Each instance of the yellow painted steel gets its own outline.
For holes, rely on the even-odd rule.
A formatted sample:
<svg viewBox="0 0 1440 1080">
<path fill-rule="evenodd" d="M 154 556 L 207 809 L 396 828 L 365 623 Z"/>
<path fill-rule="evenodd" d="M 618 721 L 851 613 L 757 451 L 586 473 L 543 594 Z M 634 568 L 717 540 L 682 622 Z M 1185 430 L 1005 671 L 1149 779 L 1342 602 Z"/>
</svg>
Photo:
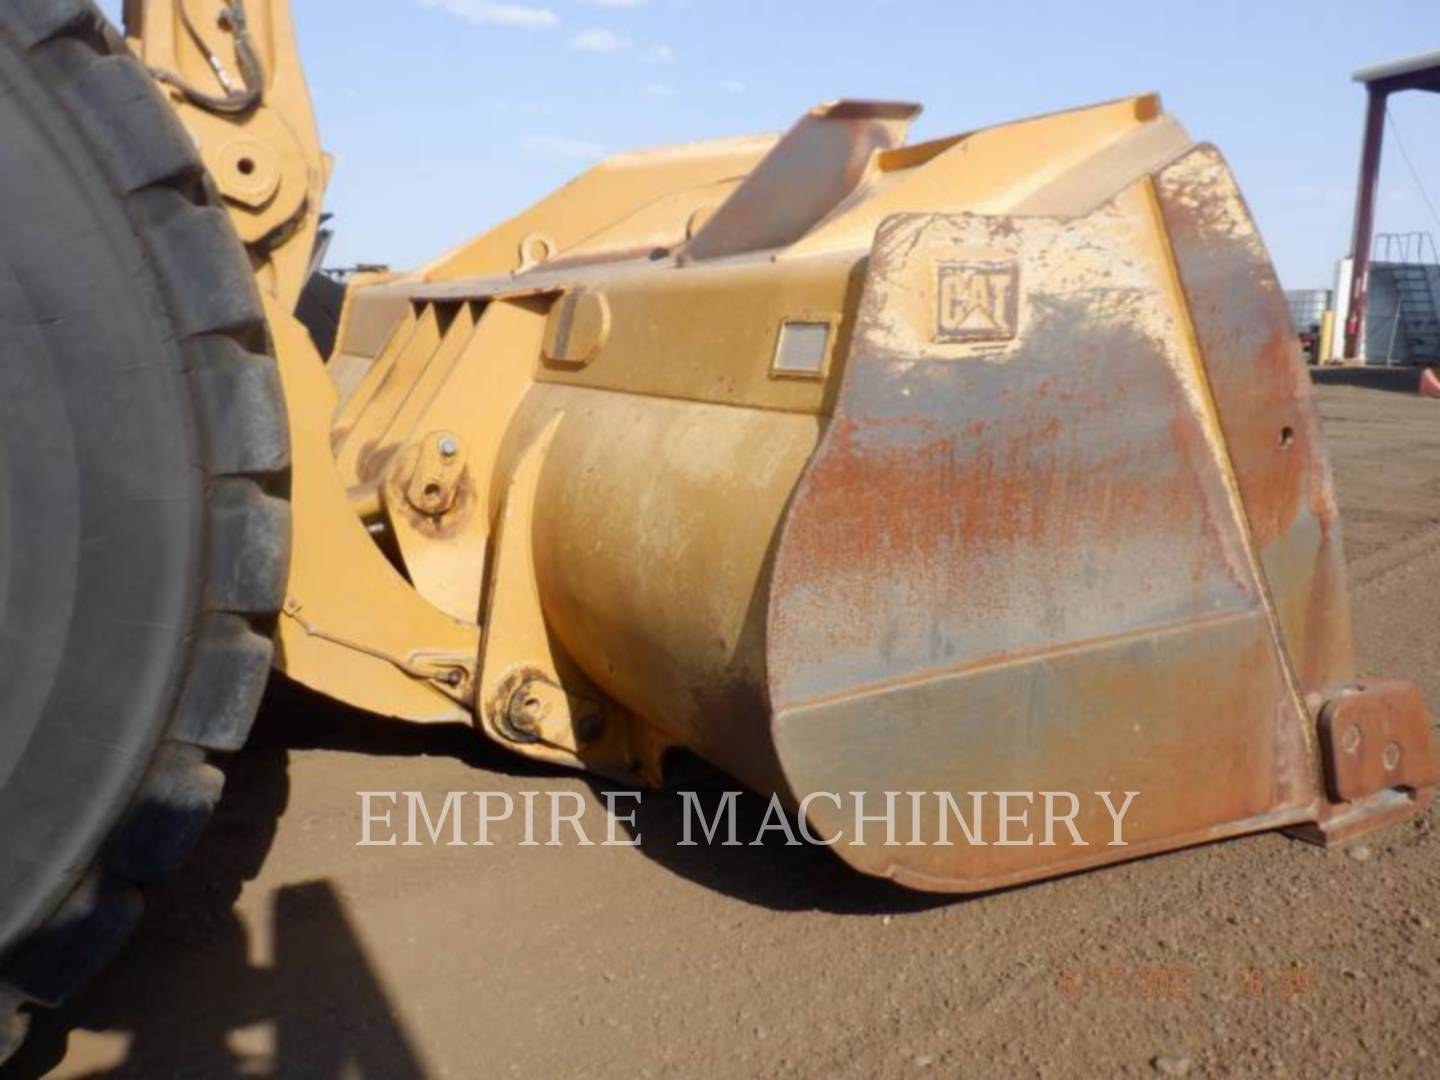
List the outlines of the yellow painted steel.
<svg viewBox="0 0 1440 1080">
<path fill-rule="evenodd" d="M 276 346 L 290 423 L 292 467 L 293 542 L 289 585 L 278 632 L 277 666 L 299 682 L 330 696 L 381 714 L 418 721 L 455 721 L 467 717 L 480 631 L 474 624 L 446 615 L 413 590 L 371 541 L 361 520 L 352 512 L 330 450 L 330 423 L 335 393 L 305 329 L 272 300 L 267 300 L 267 312 Z"/>
<path fill-rule="evenodd" d="M 845 164 L 841 182 L 817 185 L 785 211 L 814 219 L 813 227 L 781 249 L 737 253 L 736 248 L 785 236 L 786 222 L 755 213 L 694 215 L 712 186 L 710 158 L 685 150 L 627 157 L 616 171 L 631 175 L 647 162 L 658 171 L 646 196 L 663 184 L 700 184 L 651 199 L 641 217 L 614 200 L 607 166 L 423 273 L 351 289 L 351 325 L 338 351 L 360 375 L 332 434 L 356 515 L 397 501 L 414 467 L 414 448 L 439 432 L 454 432 L 466 446 L 465 505 L 437 519 L 430 544 L 402 521 L 394 532 L 416 588 L 442 606 L 471 595 L 457 551 L 490 557 L 476 714 L 485 732 L 522 753 L 606 771 L 654 775 L 664 746 L 685 746 L 762 787 L 782 787 L 762 701 L 764 600 L 778 522 L 835 404 L 874 228 L 889 213 L 930 209 L 1085 213 L 1190 146 L 1182 130 L 1145 96 L 912 148 L 897 145 L 914 107 L 841 103 L 819 108 L 772 146 L 766 165 L 730 183 L 731 198 L 772 208 L 771 189 L 815 169 L 815 156 Z M 782 369 L 783 336 L 795 325 L 818 328 L 812 370 Z M 581 739 L 578 707 L 601 698 L 604 741 Z M 538 715 L 519 714 L 534 729 L 518 734 L 505 718 L 529 699 Z M 547 238 L 523 269 L 520 237 Z M 596 236 L 619 255 L 592 259 Z M 600 200 L 590 207 L 579 197 L 589 183 Z M 724 257 L 696 257 L 709 246 Z"/>
<path fill-rule="evenodd" d="M 686 239 L 686 225 L 697 211 L 718 206 L 775 144 L 772 135 L 750 138 L 724 139 L 614 157 L 605 161 L 524 212 L 421 269 L 416 276 L 429 282 L 512 272 L 531 261 L 531 252 L 522 251 L 526 238 L 537 238 L 549 247 L 550 255 L 571 260 L 647 256 L 656 248 L 669 247 Z"/>
<path fill-rule="evenodd" d="M 350 285 L 329 373 L 291 312 L 309 266 L 328 163 L 320 150 L 285 0 L 130 0 L 126 22 L 136 51 L 163 76 L 254 257 L 281 366 L 294 440 L 295 551 L 277 665 L 305 684 L 375 712 L 427 721 L 472 714 L 490 736 L 537 757 L 653 776 L 665 745 L 684 745 L 764 786 L 780 786 L 761 703 L 764 600 L 778 521 L 835 405 L 871 245 L 880 222 L 898 211 L 1085 213 L 1190 144 L 1148 95 L 910 147 L 903 143 L 917 106 L 840 101 L 815 108 L 784 135 L 711 142 L 614 157 L 510 220 L 411 274 L 361 274 Z M 241 10 L 264 76 L 257 102 L 237 115 L 205 107 L 204 96 L 232 92 L 213 70 L 242 71 L 233 16 Z"/>
<path fill-rule="evenodd" d="M 815 107 L 783 134 L 667 148 L 611 158 L 516 216 L 411 273 L 362 273 L 349 282 L 332 357 L 321 358 L 293 312 L 312 265 L 328 161 L 320 149 L 286 0 L 127 0 L 126 30 L 196 141 L 256 267 L 290 414 L 295 540 L 275 664 L 302 684 L 366 710 L 415 721 L 469 720 L 494 742 L 541 761 L 656 782 L 669 749 L 689 749 L 828 828 L 835 815 L 805 808 L 806 792 L 975 791 L 991 783 L 1111 783 L 1121 763 L 1164 796 L 1133 851 L 1035 855 L 840 849 L 853 866 L 924 888 L 983 889 L 1240 832 L 1310 822 L 1337 835 L 1360 826 L 1321 797 L 1322 751 L 1313 713 L 1352 676 L 1337 523 L 1314 419 L 1278 329 L 1278 285 L 1228 170 L 1145 94 L 908 146 L 916 104 L 838 100 Z M 1380 816 L 1423 801 L 1390 784 Z M 1044 694 L 1065 705 L 1063 722 L 1040 714 Z M 1206 769 L 1184 768 L 1199 746 L 1214 753 Z"/>
<path fill-rule="evenodd" d="M 290 421 L 294 534 L 287 596 L 277 635 L 277 666 L 299 682 L 328 695 L 381 714 L 417 721 L 454 721 L 468 718 L 480 633 L 474 604 L 467 618 L 458 618 L 417 592 L 372 540 L 353 508 L 332 450 L 332 425 L 337 409 L 337 389 L 305 330 L 291 315 L 311 267 L 330 160 L 322 153 L 287 0 L 127 0 L 125 28 L 132 49 L 155 73 L 191 135 L 254 262 L 277 357 Z M 259 79 L 247 78 L 246 48 L 259 68 Z M 357 278 L 364 284 L 389 277 L 371 273 Z"/>
<path fill-rule="evenodd" d="M 126 0 L 124 15 L 126 37 L 141 60 L 158 74 L 179 118 L 190 133 L 255 264 L 257 282 L 287 310 L 293 310 L 309 273 L 331 161 L 322 151 L 309 94 L 301 64 L 288 0 L 247 0 L 243 4 L 217 0 Z M 251 46 L 260 70 L 259 85 L 248 86 L 238 50 L 243 39 Z M 206 106 L 206 98 L 232 99 L 233 113 Z M 239 95 L 253 90 L 255 102 L 246 108 Z M 244 37 L 238 32 L 237 19 L 243 20 Z"/>
<path fill-rule="evenodd" d="M 582 757 L 595 770 L 618 776 L 642 770 L 638 763 L 643 752 L 638 742 L 641 732 L 605 706 L 603 696 L 555 643 L 544 611 L 535 566 L 535 512 L 541 474 L 562 418 L 555 414 L 527 441 L 510 473 L 499 524 L 494 574 L 485 620 L 487 631 L 478 681 L 476 718 L 484 731 L 500 743 L 522 742 L 531 756 L 558 764 L 571 764 Z M 658 760 L 648 774 L 658 778 Z"/>
</svg>

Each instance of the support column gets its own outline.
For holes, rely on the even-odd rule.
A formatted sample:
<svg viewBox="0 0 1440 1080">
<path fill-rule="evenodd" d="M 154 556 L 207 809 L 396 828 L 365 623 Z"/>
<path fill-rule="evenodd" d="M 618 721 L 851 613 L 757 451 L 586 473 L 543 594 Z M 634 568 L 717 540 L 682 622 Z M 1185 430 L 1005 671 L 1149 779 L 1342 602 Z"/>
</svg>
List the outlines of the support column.
<svg viewBox="0 0 1440 1080">
<path fill-rule="evenodd" d="M 1381 157 L 1388 90 L 1372 85 L 1367 87 L 1368 102 L 1351 245 L 1352 269 L 1349 286 L 1349 299 L 1344 329 L 1344 359 L 1351 360 L 1358 359 L 1363 351 L 1363 331 L 1374 223 L 1374 207 Z"/>
</svg>

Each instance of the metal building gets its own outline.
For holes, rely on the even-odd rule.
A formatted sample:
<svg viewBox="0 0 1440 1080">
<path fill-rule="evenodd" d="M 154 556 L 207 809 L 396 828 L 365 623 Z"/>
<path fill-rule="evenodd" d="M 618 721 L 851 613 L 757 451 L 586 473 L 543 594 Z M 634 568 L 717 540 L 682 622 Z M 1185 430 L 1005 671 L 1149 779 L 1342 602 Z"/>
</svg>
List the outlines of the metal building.
<svg viewBox="0 0 1440 1080">
<path fill-rule="evenodd" d="M 1353 361 L 1368 357 L 1383 363 L 1395 359 L 1399 347 L 1410 361 L 1418 361 L 1440 354 L 1440 263 L 1433 273 L 1427 267 L 1427 259 L 1434 261 L 1434 242 L 1426 248 L 1423 240 L 1387 240 L 1377 260 L 1374 211 L 1388 99 L 1392 94 L 1412 90 L 1440 93 L 1440 51 L 1359 69 L 1353 78 L 1365 86 L 1368 100 L 1349 260 L 1342 264 L 1336 291 L 1336 324 L 1344 330 L 1337 335 L 1338 359 Z M 1389 306 L 1374 313 L 1380 318 L 1367 320 L 1367 303 L 1372 294 Z M 1377 340 L 1376 333 L 1389 334 L 1383 343 Z"/>
</svg>

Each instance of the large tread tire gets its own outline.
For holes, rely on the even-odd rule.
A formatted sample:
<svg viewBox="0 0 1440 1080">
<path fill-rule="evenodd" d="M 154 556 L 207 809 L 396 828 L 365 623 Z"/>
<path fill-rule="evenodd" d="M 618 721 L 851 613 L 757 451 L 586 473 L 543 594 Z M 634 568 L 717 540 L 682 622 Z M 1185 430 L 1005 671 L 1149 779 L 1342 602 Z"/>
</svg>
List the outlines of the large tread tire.
<svg viewBox="0 0 1440 1080">
<path fill-rule="evenodd" d="M 141 914 L 141 888 L 169 874 L 196 841 L 219 797 L 223 778 L 211 755 L 237 750 L 248 734 L 270 671 L 274 620 L 282 604 L 289 557 L 288 446 L 283 398 L 250 265 L 191 142 L 152 80 L 88 0 L 0 0 L 0 1056 L 24 1026 L 11 1004 L 60 1004 L 111 958 Z"/>
</svg>

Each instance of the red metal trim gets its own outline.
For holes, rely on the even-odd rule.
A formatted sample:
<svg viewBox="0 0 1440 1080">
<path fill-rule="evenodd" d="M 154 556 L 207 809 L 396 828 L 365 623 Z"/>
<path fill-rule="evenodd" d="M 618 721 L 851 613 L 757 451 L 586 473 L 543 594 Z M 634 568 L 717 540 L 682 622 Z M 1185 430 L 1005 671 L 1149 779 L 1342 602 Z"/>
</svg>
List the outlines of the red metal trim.
<svg viewBox="0 0 1440 1080">
<path fill-rule="evenodd" d="M 1344 333 L 1344 356 L 1348 359 L 1357 358 L 1360 353 L 1374 225 L 1374 205 L 1380 166 L 1386 105 L 1389 91 L 1378 85 L 1369 85 L 1368 102 L 1350 254 L 1353 262 L 1353 270 L 1350 283 L 1348 312 Z"/>
</svg>

